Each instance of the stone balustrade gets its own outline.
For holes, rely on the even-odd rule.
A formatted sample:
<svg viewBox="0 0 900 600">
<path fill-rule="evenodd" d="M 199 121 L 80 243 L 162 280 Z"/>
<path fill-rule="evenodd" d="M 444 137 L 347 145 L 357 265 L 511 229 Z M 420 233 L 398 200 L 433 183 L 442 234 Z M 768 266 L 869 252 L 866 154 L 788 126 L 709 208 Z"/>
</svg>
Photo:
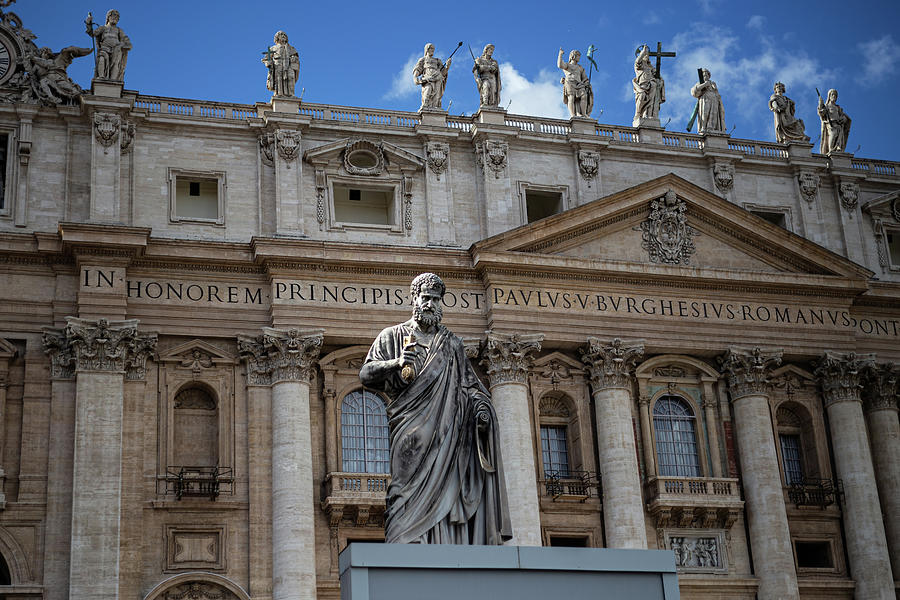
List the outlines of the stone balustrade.
<svg viewBox="0 0 900 600">
<path fill-rule="evenodd" d="M 234 122 L 258 117 L 269 106 L 265 104 L 248 105 L 139 95 L 135 100 L 134 109 L 151 114 Z M 412 129 L 421 124 L 421 115 L 417 112 L 348 107 L 303 102 L 298 111 L 313 121 L 338 122 L 357 127 Z M 519 129 L 524 135 L 555 138 L 566 138 L 572 134 L 571 122 L 567 120 L 521 115 L 506 114 L 505 125 Z M 747 139 L 728 138 L 727 145 L 728 150 L 741 153 L 746 157 L 758 160 L 784 163 L 789 160 L 789 151 L 786 145 Z M 661 144 L 673 150 L 695 154 L 704 150 L 704 137 L 696 134 L 671 131 L 663 131 Z M 613 144 L 648 144 L 652 142 L 641 142 L 638 129 L 633 127 L 598 124 L 593 131 L 596 136 Z M 851 163 L 853 169 L 872 176 L 887 177 L 900 177 L 900 163 L 853 157 Z M 447 115 L 446 128 L 466 133 L 470 132 L 475 124 L 474 116 Z"/>
<path fill-rule="evenodd" d="M 728 528 L 740 514 L 743 506 L 738 480 L 734 478 L 676 477 L 651 477 L 645 485 L 645 493 L 648 510 L 657 522 L 659 527 L 677 525 L 682 527 L 695 526 L 709 527 L 717 525 Z"/>
<path fill-rule="evenodd" d="M 390 482 L 390 474 L 379 474 L 333 472 L 326 475 L 325 488 L 325 498 L 322 504 L 323 510 L 329 515 L 332 525 L 336 526 L 344 518 L 351 519 L 359 525 L 374 524 L 383 524 L 383 517 L 387 489 Z"/>
</svg>

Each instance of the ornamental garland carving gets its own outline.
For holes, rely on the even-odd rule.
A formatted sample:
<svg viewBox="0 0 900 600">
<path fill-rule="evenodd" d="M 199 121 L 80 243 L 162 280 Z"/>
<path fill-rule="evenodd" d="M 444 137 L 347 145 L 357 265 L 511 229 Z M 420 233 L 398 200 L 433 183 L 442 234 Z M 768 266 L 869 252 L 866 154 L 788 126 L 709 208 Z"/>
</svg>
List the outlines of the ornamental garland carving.
<svg viewBox="0 0 900 600">
<path fill-rule="evenodd" d="M 819 184 L 819 176 L 814 171 L 806 170 L 802 170 L 798 175 L 798 183 L 801 194 L 806 201 L 811 203 L 816 196 Z"/>
<path fill-rule="evenodd" d="M 260 151 L 260 158 L 263 163 L 268 166 L 274 166 L 275 138 L 274 134 L 270 133 L 263 133 L 258 136 L 258 140 Z"/>
<path fill-rule="evenodd" d="M 347 173 L 354 175 L 371 176 L 380 175 L 384 170 L 386 161 L 382 142 L 374 143 L 364 139 L 353 141 L 348 141 L 343 156 L 343 164 Z"/>
<path fill-rule="evenodd" d="M 441 175 L 447 170 L 449 162 L 449 154 L 450 148 L 449 144 L 442 142 L 428 142 L 426 145 L 426 157 L 427 165 L 436 176 L 437 180 L 440 181 Z"/>
<path fill-rule="evenodd" d="M 301 147 L 301 133 L 289 130 L 277 130 L 275 133 L 275 146 L 279 156 L 287 163 L 289 169 L 291 163 L 297 159 L 299 155 Z"/>
<path fill-rule="evenodd" d="M 120 142 L 120 149 L 123 154 L 127 153 L 132 149 L 135 132 L 135 126 L 133 122 L 124 121 L 122 124 Z"/>
<path fill-rule="evenodd" d="M 591 151 L 581 150 L 577 154 L 579 171 L 583 179 L 590 183 L 597 175 L 599 171 L 599 153 Z"/>
<path fill-rule="evenodd" d="M 717 187 L 721 192 L 726 193 L 732 189 L 734 181 L 734 166 L 730 163 L 716 163 L 713 168 L 714 179 Z"/>
<path fill-rule="evenodd" d="M 818 362 L 814 373 L 819 380 L 822 390 L 826 407 L 838 402 L 857 402 L 861 401 L 860 392 L 863 377 L 868 370 L 874 368 L 875 362 L 875 354 L 858 355 L 854 353 L 842 354 L 830 351 L 826 351 L 822 359 Z"/>
<path fill-rule="evenodd" d="M 256 337 L 238 336 L 238 345 L 241 356 L 247 363 L 249 383 L 253 385 L 267 385 L 285 381 L 308 382 L 323 344 L 323 334 L 321 330 L 303 331 L 296 329 L 280 330 L 264 326 L 262 335 Z"/>
<path fill-rule="evenodd" d="M 648 251 L 650 261 L 656 263 L 689 265 L 691 256 L 695 251 L 695 247 L 692 241 L 692 237 L 697 235 L 697 231 L 687 224 L 686 211 L 687 207 L 685 202 L 677 197 L 674 191 L 669 190 L 664 197 L 651 201 L 649 218 L 640 224 L 639 230 L 642 231 L 642 248 Z"/>
<path fill-rule="evenodd" d="M 892 216 L 895 221 L 900 222 L 900 198 L 895 198 L 891 203 L 891 210 Z"/>
<path fill-rule="evenodd" d="M 897 384 L 900 377 L 900 370 L 897 365 L 890 363 L 883 363 L 875 366 L 871 369 L 867 370 L 864 377 L 865 389 L 863 400 L 864 408 L 868 411 L 886 409 L 898 410 L 898 400 L 897 395 L 898 391 Z"/>
<path fill-rule="evenodd" d="M 540 351 L 543 338 L 543 334 L 506 334 L 489 332 L 482 353 L 481 364 L 485 366 L 490 382 L 491 387 L 506 383 L 526 383 L 528 370 L 533 353 Z"/>
<path fill-rule="evenodd" d="M 118 141 L 120 132 L 122 126 L 121 117 L 117 114 L 97 112 L 93 116 L 93 120 L 95 137 L 100 144 L 105 148 L 104 152 L 107 153 L 110 146 Z"/>
<path fill-rule="evenodd" d="M 619 388 L 631 389 L 632 374 L 636 363 L 644 356 L 644 345 L 642 341 L 627 343 L 616 337 L 610 345 L 597 338 L 590 337 L 586 348 L 580 349 L 581 356 L 595 392 L 602 389 Z"/>
<path fill-rule="evenodd" d="M 720 366 L 725 375 L 733 401 L 749 395 L 764 395 L 768 393 L 770 371 L 781 364 L 782 356 L 782 350 L 764 351 L 757 347 L 752 350 L 746 350 L 734 348 L 728 350 L 724 356 L 718 358 Z"/>
<path fill-rule="evenodd" d="M 316 168 L 315 173 L 316 197 L 316 213 L 317 221 L 321 229 L 325 228 L 324 227 L 326 213 L 325 206 L 326 184 L 326 175 L 324 169 L 320 168 Z"/>
<path fill-rule="evenodd" d="M 851 212 L 855 210 L 858 204 L 859 187 L 857 183 L 853 182 L 845 182 L 840 184 L 839 193 L 842 206 L 847 210 Z"/>
</svg>

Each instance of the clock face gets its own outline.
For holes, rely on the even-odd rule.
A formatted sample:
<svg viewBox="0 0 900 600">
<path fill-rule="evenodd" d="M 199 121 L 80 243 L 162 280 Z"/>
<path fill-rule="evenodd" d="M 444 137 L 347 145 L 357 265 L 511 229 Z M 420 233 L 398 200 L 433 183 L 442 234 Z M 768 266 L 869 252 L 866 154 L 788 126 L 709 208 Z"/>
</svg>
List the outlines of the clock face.
<svg viewBox="0 0 900 600">
<path fill-rule="evenodd" d="M 13 60 L 13 55 L 10 51 L 9 47 L 2 41 L 0 41 L 0 82 L 7 79 L 14 67 Z"/>
</svg>

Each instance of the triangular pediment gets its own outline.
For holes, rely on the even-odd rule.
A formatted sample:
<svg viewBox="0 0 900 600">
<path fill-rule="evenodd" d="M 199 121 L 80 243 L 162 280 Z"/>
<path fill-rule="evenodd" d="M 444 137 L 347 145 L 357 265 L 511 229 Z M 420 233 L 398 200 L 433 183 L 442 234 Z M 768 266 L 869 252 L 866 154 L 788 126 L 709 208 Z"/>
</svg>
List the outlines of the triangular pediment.
<svg viewBox="0 0 900 600">
<path fill-rule="evenodd" d="M 313 165 L 343 166 L 352 175 L 376 175 L 396 169 L 401 170 L 418 170 L 424 168 L 425 160 L 418 156 L 384 140 L 360 137 L 342 139 L 315 147 L 304 152 L 304 159 Z M 357 164 L 351 159 L 355 154 L 366 160 Z"/>
<path fill-rule="evenodd" d="M 472 249 L 476 260 L 486 265 L 503 259 L 500 255 L 512 253 L 529 269 L 549 268 L 557 272 L 568 270 L 608 270 L 657 277 L 711 278 L 726 281 L 739 277 L 746 280 L 788 284 L 798 277 L 808 276 L 820 280 L 835 278 L 858 280 L 853 289 L 862 290 L 873 272 L 810 241 L 773 224 L 730 202 L 673 174 L 669 174 L 531 224 L 509 231 L 475 244 Z"/>
<path fill-rule="evenodd" d="M 204 368 L 220 364 L 236 364 L 236 358 L 223 350 L 201 339 L 194 339 L 178 345 L 161 354 L 159 358 L 160 362 L 177 362 L 186 368 L 198 365 Z"/>
<path fill-rule="evenodd" d="M 900 223 L 900 189 L 883 195 L 868 201 L 862 205 L 862 211 L 871 215 L 875 218 L 879 218 L 884 220 L 893 221 Z"/>
</svg>

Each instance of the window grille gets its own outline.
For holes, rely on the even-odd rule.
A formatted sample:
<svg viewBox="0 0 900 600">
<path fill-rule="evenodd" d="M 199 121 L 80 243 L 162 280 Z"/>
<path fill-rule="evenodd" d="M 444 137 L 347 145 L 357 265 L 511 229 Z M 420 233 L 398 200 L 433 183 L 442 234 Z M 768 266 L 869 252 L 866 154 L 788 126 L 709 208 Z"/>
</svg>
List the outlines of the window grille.
<svg viewBox="0 0 900 600">
<path fill-rule="evenodd" d="M 566 428 L 559 426 L 541 426 L 540 430 L 542 451 L 544 474 L 554 473 L 558 477 L 564 478 L 569 476 L 569 469 L 566 434 Z"/>
<path fill-rule="evenodd" d="M 342 402 L 341 427 L 342 451 L 342 471 L 353 473 L 389 473 L 389 447 L 388 426 L 384 403 L 380 397 L 366 390 L 357 390 L 347 395 Z"/>
<path fill-rule="evenodd" d="M 780 440 L 785 483 L 789 485 L 796 483 L 802 483 L 804 479 L 804 475 L 800 451 L 800 435 L 780 434 Z"/>
<path fill-rule="evenodd" d="M 696 434 L 696 419 L 689 405 L 683 400 L 675 396 L 662 396 L 656 403 L 653 410 L 656 445 L 660 477 L 701 477 Z"/>
</svg>

